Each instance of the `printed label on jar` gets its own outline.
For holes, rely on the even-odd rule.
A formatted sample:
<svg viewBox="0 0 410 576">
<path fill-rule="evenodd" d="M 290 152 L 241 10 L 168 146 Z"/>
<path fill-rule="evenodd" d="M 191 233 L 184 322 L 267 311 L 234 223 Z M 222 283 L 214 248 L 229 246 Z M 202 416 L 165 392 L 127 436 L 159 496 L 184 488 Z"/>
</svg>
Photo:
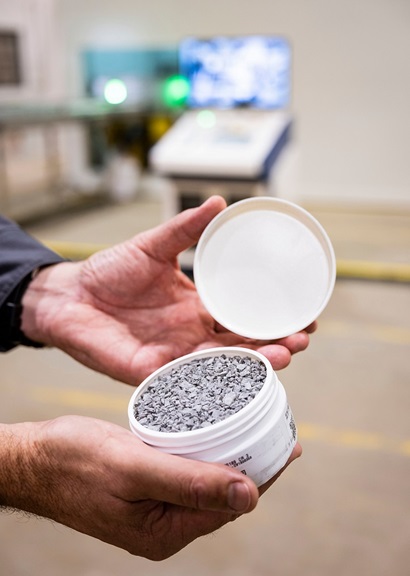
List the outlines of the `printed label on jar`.
<svg viewBox="0 0 410 576">
<path fill-rule="evenodd" d="M 293 441 L 295 443 L 296 443 L 297 435 L 297 430 L 295 420 L 292 413 L 290 406 L 287 403 L 287 408 L 285 414 L 285 418 L 287 422 L 292 435 Z"/>
<path fill-rule="evenodd" d="M 290 407 L 288 405 L 282 417 L 282 422 L 272 431 L 263 438 L 259 438 L 256 442 L 249 445 L 247 452 L 242 453 L 231 458 L 225 464 L 231 467 L 237 469 L 242 473 L 252 478 L 258 487 L 266 482 L 276 474 L 285 464 L 291 453 L 296 442 L 296 427 Z"/>
<path fill-rule="evenodd" d="M 237 468 L 244 465 L 245 463 L 250 461 L 253 457 L 247 453 L 244 455 L 242 455 L 238 457 L 237 458 L 225 463 L 225 465 L 226 465 L 233 468 Z"/>
</svg>

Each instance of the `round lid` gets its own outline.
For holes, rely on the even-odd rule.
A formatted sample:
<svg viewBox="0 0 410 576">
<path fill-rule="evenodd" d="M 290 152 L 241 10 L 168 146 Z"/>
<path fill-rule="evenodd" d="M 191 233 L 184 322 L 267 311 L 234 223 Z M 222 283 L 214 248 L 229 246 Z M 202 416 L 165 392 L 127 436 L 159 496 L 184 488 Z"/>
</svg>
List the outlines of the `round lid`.
<svg viewBox="0 0 410 576">
<path fill-rule="evenodd" d="M 264 340 L 276 339 L 292 334 L 305 328 L 318 317 L 328 303 L 334 287 L 336 272 L 335 255 L 330 241 L 323 227 L 309 212 L 290 202 L 280 199 L 268 197 L 254 197 L 232 204 L 213 219 L 203 233 L 196 248 L 194 262 L 194 276 L 196 287 L 203 304 L 215 320 L 231 331 L 245 337 Z"/>
</svg>

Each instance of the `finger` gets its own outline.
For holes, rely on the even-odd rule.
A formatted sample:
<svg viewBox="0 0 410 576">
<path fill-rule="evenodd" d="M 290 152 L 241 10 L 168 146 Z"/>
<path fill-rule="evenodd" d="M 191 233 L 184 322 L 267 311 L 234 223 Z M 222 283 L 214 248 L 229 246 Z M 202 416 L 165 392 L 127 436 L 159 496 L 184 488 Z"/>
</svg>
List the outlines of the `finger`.
<svg viewBox="0 0 410 576">
<path fill-rule="evenodd" d="M 280 370 L 286 367 L 290 364 L 291 360 L 291 353 L 287 347 L 282 345 L 274 344 L 259 347 L 257 350 L 267 358 L 271 364 L 274 370 Z"/>
<path fill-rule="evenodd" d="M 315 321 L 310 324 L 310 325 L 305 328 L 305 332 L 310 333 L 308 334 L 315 332 L 318 326 L 318 322 L 316 321 Z"/>
<path fill-rule="evenodd" d="M 276 340 L 274 344 L 284 346 L 289 350 L 292 355 L 296 353 L 304 350 L 308 347 L 309 343 L 309 334 L 305 331 L 301 331 L 286 337 Z"/>
<path fill-rule="evenodd" d="M 224 465 L 200 462 L 164 453 L 145 446 L 144 470 L 139 469 L 138 487 L 137 487 L 139 498 L 141 498 L 141 493 L 145 491 L 143 497 L 199 510 L 219 511 L 234 514 L 241 514 L 249 512 L 255 508 L 258 498 L 258 491 L 254 483 L 248 478 L 239 472 Z M 141 446 L 139 445 L 139 460 L 141 457 Z"/>
<path fill-rule="evenodd" d="M 172 260 L 180 253 L 196 244 L 205 228 L 214 217 L 226 207 L 226 202 L 221 196 L 213 196 L 197 208 L 185 210 L 164 224 L 136 237 L 144 242 L 144 250 L 157 260 Z"/>
<path fill-rule="evenodd" d="M 257 350 L 269 358 L 274 369 L 281 369 L 285 367 L 290 363 L 292 355 L 302 351 L 308 347 L 310 339 L 308 332 L 302 331 L 287 337 L 276 340 L 272 343 L 268 343 L 260 345 Z"/>
</svg>

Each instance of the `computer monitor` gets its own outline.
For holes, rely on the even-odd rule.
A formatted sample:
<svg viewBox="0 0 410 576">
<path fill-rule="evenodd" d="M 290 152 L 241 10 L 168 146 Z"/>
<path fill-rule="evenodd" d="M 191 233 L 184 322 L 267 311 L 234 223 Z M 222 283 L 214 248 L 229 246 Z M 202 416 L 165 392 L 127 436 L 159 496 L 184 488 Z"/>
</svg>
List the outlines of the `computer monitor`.
<svg viewBox="0 0 410 576">
<path fill-rule="evenodd" d="M 291 49 L 289 43 L 285 38 L 274 36 L 252 35 L 233 37 L 218 37 L 203 39 L 188 37 L 181 42 L 179 48 L 179 56 L 180 72 L 189 80 L 190 90 L 187 102 L 188 107 L 194 108 L 203 107 L 224 108 L 247 107 L 265 109 L 285 108 L 289 104 L 291 88 Z"/>
</svg>

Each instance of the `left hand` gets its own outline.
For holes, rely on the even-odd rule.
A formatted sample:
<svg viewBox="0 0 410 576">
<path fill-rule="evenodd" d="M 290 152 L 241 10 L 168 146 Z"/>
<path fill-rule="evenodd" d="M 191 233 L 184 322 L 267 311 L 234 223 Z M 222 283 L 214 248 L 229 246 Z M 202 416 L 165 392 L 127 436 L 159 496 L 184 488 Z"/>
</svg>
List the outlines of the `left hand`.
<svg viewBox="0 0 410 576">
<path fill-rule="evenodd" d="M 82 262 L 56 264 L 42 270 L 30 284 L 23 298 L 23 331 L 29 338 L 61 349 L 88 367 L 134 386 L 155 370 L 173 359 L 200 349 L 218 346 L 244 346 L 261 351 L 277 370 L 288 366 L 292 354 L 307 348 L 309 341 L 309 333 L 315 330 L 315 323 L 297 334 L 271 342 L 250 340 L 221 329 L 203 306 L 193 283 L 180 269 L 177 259 L 179 253 L 195 245 L 206 226 L 226 205 L 224 199 L 214 196 L 198 208 L 183 211 L 166 223 L 106 250 L 99 252 Z"/>
</svg>

